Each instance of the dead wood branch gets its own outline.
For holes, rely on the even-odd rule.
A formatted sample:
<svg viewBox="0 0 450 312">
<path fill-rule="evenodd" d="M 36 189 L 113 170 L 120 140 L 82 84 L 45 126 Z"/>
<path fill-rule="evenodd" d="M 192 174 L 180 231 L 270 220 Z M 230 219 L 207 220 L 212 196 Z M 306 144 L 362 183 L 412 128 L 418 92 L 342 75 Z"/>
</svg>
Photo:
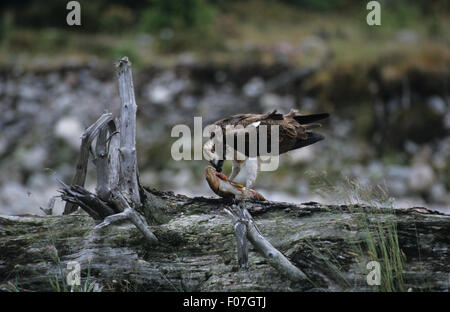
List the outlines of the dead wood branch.
<svg viewBox="0 0 450 312">
<path fill-rule="evenodd" d="M 100 199 L 99 197 L 80 186 L 74 185 L 69 186 L 64 184 L 60 191 L 62 199 L 69 203 L 79 206 L 90 215 L 93 219 L 98 220 L 102 220 L 108 216 L 117 213 L 122 212 L 117 208 Z"/>
<path fill-rule="evenodd" d="M 417 291 L 448 291 L 450 266 L 448 259 L 448 247 L 450 243 L 450 216 L 423 208 L 401 209 L 394 210 L 350 205 L 323 205 L 316 203 L 295 204 L 269 201 L 259 202 L 247 202 L 246 207 L 257 223 L 264 236 L 296 266 L 308 276 L 308 282 L 295 283 L 279 273 L 261 253 L 249 251 L 249 261 L 252 265 L 245 271 L 236 271 L 236 250 L 230 242 L 233 232 L 228 216 L 220 212 L 225 208 L 231 208 L 230 203 L 222 199 L 198 197 L 192 198 L 167 192 L 144 188 L 145 198 L 142 210 L 153 210 L 156 202 L 166 218 L 151 226 L 152 232 L 158 235 L 159 244 L 150 250 L 143 242 L 147 241 L 136 236 L 135 226 L 127 223 L 110 227 L 106 231 L 93 229 L 97 224 L 85 213 L 62 216 L 0 216 L 0 291 L 10 281 L 20 290 L 53 291 L 48 278 L 56 275 L 63 280 L 66 276 L 59 273 L 71 261 L 81 262 L 82 277 L 87 276 L 88 262 L 90 258 L 91 279 L 108 291 L 181 291 L 366 291 L 371 292 L 379 290 L 378 286 L 368 285 L 366 266 L 371 257 L 365 241 L 368 235 L 375 237 L 380 234 L 376 222 L 367 228 L 361 221 L 368 214 L 383 224 L 395 221 L 399 247 L 405 255 L 403 267 L 404 287 Z M 55 247 L 58 251 L 60 263 L 50 260 Z M 354 243 L 362 248 L 356 251 Z M 153 222 L 149 215 L 147 222 Z"/>
<path fill-rule="evenodd" d="M 113 223 L 125 220 L 131 221 L 142 233 L 149 244 L 154 244 L 158 242 L 158 240 L 154 234 L 149 230 L 146 220 L 142 217 L 129 205 L 127 201 L 120 192 L 113 192 L 113 199 L 117 206 L 121 207 L 123 212 L 113 215 L 111 215 L 105 218 L 102 223 L 99 224 L 95 227 L 98 229 L 103 228 Z"/>
<path fill-rule="evenodd" d="M 100 229 L 115 222 L 129 220 L 141 231 L 147 241 L 151 244 L 157 243 L 159 239 L 148 229 L 147 222 L 133 209 L 141 206 L 136 155 L 136 113 L 137 107 L 135 101 L 131 70 L 131 62 L 125 57 L 119 61 L 117 67 L 118 81 L 121 100 L 121 117 L 114 122 L 110 113 L 105 113 L 91 126 L 83 133 L 79 159 L 75 176 L 71 186 L 62 183 L 61 198 L 67 202 L 64 214 L 72 213 L 78 205 L 94 219 L 102 221 L 95 229 Z M 92 142 L 97 137 L 94 157 L 94 161 L 97 171 L 97 184 L 96 191 L 98 195 L 92 193 L 83 188 L 85 182 L 88 160 Z M 117 131 L 116 123 L 120 128 L 120 132 Z"/>
<path fill-rule="evenodd" d="M 282 274 L 291 280 L 295 282 L 303 281 L 307 279 L 306 275 L 294 265 L 263 236 L 254 222 L 252 217 L 245 207 L 245 203 L 241 202 L 241 206 L 233 205 L 231 210 L 227 208 L 224 209 L 227 214 L 231 217 L 234 223 L 234 230 L 237 241 L 237 245 L 238 261 L 241 267 L 247 267 L 248 249 L 246 239 L 248 239 L 263 256 L 267 259 L 270 264 Z"/>
<path fill-rule="evenodd" d="M 100 198 L 105 201 L 109 200 L 111 193 L 111 189 L 118 189 L 120 165 L 118 157 L 118 147 L 117 143 L 119 139 L 117 135 L 116 124 L 112 119 L 108 124 L 108 129 L 102 128 L 99 133 L 96 145 L 94 162 L 97 170 L 97 186 L 96 191 Z"/>
<path fill-rule="evenodd" d="M 86 175 L 89 155 L 90 149 L 91 144 L 101 129 L 103 129 L 112 119 L 111 113 L 105 113 L 92 125 L 82 133 L 82 141 L 80 149 L 80 153 L 78 159 L 76 167 L 76 171 L 73 179 L 71 184 L 73 185 L 84 186 Z M 64 214 L 69 214 L 73 212 L 77 209 L 77 205 L 71 202 L 67 202 L 64 209 Z"/>
<path fill-rule="evenodd" d="M 133 82 L 132 78 L 131 63 L 127 57 L 123 57 L 117 64 L 117 69 L 119 88 L 119 92 L 121 100 L 121 113 L 119 126 L 120 132 L 120 167 L 121 173 L 120 188 L 125 197 L 135 205 L 139 205 L 141 203 L 140 199 L 137 172 L 136 139 L 136 115 L 137 107 L 135 99 Z"/>
<path fill-rule="evenodd" d="M 238 206 L 234 205 L 229 209 L 225 208 L 224 211 L 229 215 L 232 220 L 234 224 L 234 232 L 236 239 L 237 247 L 237 251 L 238 261 L 240 268 L 247 268 L 248 264 L 248 250 L 247 233 L 247 229 L 248 223 L 245 219 L 241 209 Z"/>
</svg>

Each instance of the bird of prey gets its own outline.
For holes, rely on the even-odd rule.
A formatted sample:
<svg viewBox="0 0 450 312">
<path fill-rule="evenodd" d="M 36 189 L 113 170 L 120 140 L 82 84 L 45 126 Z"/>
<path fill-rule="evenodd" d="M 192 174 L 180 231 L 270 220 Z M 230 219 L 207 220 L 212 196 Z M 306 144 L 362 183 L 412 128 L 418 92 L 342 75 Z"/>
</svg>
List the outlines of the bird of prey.
<svg viewBox="0 0 450 312">
<path fill-rule="evenodd" d="M 261 156 L 263 151 L 260 150 L 259 129 L 263 130 L 263 125 L 266 125 L 265 137 L 261 140 L 267 139 L 267 145 L 268 152 L 271 152 L 271 133 L 270 126 L 274 125 L 278 127 L 278 155 L 283 153 L 310 145 L 324 139 L 323 135 L 310 131 L 322 125 L 314 122 L 330 117 L 328 113 L 323 113 L 307 115 L 300 115 L 297 110 L 291 109 L 290 113 L 284 114 L 278 113 L 277 110 L 264 114 L 241 114 L 235 115 L 216 121 L 213 125 L 221 129 L 222 137 L 216 136 L 214 131 L 206 142 L 203 147 L 204 152 L 208 157 L 212 166 L 219 172 L 221 172 L 224 160 L 232 160 L 232 170 L 228 180 L 232 181 L 239 173 L 244 164 L 247 166 L 246 188 L 251 188 L 256 179 Z M 243 139 L 245 150 L 243 151 L 238 149 L 237 139 L 240 135 L 244 135 Z M 249 136 L 244 129 L 255 128 L 257 134 L 257 138 Z M 226 134 L 227 128 L 231 126 L 235 128 L 241 125 L 241 129 L 231 131 L 231 137 Z M 256 144 L 256 152 L 252 155 L 249 153 L 251 144 Z M 246 155 L 239 160 L 236 152 Z M 217 146 L 222 146 L 223 150 L 222 153 L 218 153 Z M 217 143 L 221 141 L 220 145 Z"/>
</svg>

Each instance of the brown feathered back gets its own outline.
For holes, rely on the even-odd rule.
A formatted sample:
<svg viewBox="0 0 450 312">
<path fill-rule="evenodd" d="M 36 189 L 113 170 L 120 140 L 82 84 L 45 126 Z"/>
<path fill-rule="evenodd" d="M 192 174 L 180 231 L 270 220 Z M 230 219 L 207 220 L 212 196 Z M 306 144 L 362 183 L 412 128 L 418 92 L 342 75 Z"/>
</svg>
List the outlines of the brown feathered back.
<svg viewBox="0 0 450 312">
<path fill-rule="evenodd" d="M 245 127 L 258 122 L 257 128 L 262 125 L 267 125 L 267 145 L 270 153 L 271 125 L 279 125 L 279 155 L 291 150 L 310 145 L 325 138 L 321 135 L 310 131 L 312 129 L 320 127 L 321 125 L 313 122 L 329 117 L 328 113 L 305 115 L 300 115 L 296 110 L 292 109 L 289 113 L 283 115 L 275 110 L 265 114 L 240 114 L 231 116 L 215 122 L 214 124 L 221 127 L 223 132 L 225 144 L 237 146 L 237 137 L 234 142 L 226 142 L 226 126 L 240 126 Z M 245 151 L 245 155 L 254 157 L 256 155 L 249 155 L 249 136 L 245 136 Z M 261 156 L 259 145 L 259 132 L 257 140 L 258 143 L 257 156 Z"/>
</svg>

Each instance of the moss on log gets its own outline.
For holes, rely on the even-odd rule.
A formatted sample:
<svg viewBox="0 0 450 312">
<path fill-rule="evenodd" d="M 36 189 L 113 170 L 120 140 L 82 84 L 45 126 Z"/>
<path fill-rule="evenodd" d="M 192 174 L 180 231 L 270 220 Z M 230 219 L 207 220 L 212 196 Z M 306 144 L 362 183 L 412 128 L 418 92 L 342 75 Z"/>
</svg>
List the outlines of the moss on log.
<svg viewBox="0 0 450 312">
<path fill-rule="evenodd" d="M 85 281 L 89 272 L 89 279 L 96 282 L 103 291 L 351 291 L 395 290 L 442 291 L 448 290 L 450 281 L 450 269 L 448 249 L 450 241 L 450 216 L 423 208 L 393 209 L 348 205 L 322 205 L 317 203 L 295 204 L 275 202 L 248 202 L 247 207 L 264 236 L 308 276 L 308 281 L 296 283 L 281 275 L 250 245 L 248 269 L 240 270 L 237 261 L 233 224 L 223 210 L 229 203 L 221 199 L 199 197 L 195 198 L 145 188 L 141 193 L 145 205 L 139 210 L 147 219 L 151 231 L 158 237 L 159 244 L 149 246 L 140 232 L 131 224 L 127 222 L 94 231 L 96 221 L 80 209 L 76 214 L 60 216 L 0 216 L 0 290 L 53 291 L 57 280 L 63 285 L 67 272 L 67 262 L 78 261 L 81 266 L 81 280 Z M 381 262 L 381 285 L 368 286 L 366 265 L 371 259 Z"/>
</svg>

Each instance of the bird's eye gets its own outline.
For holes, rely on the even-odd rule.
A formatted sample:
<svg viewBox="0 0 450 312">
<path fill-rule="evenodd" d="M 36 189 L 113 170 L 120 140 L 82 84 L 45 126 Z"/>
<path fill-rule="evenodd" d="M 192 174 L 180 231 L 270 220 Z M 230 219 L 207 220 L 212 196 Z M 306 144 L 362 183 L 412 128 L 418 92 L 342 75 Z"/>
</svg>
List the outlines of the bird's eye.
<svg viewBox="0 0 450 312">
<path fill-rule="evenodd" d="M 210 137 L 211 139 L 215 137 L 215 132 L 212 132 Z"/>
</svg>

